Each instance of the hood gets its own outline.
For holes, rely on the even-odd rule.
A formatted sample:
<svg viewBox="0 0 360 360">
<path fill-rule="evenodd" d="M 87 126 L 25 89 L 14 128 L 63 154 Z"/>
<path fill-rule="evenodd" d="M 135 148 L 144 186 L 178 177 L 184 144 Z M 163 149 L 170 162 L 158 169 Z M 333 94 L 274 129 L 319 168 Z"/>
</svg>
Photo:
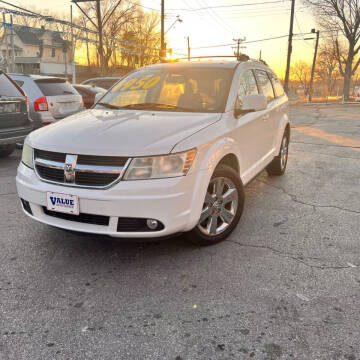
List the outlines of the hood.
<svg viewBox="0 0 360 360">
<path fill-rule="evenodd" d="M 157 155 L 170 153 L 174 146 L 182 140 L 207 126 L 221 119 L 221 114 L 215 113 L 193 113 L 158 111 L 113 110 L 92 109 L 74 115 L 38 130 L 29 135 L 27 142 L 32 147 L 44 150 L 59 152 L 90 155 L 137 156 Z"/>
</svg>

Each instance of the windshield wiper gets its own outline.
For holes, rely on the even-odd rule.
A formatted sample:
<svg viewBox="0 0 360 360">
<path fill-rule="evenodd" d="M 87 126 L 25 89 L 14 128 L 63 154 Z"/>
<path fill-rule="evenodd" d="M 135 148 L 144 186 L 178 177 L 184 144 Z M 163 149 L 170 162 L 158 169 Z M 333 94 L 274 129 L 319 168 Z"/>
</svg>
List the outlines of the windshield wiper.
<svg viewBox="0 0 360 360">
<path fill-rule="evenodd" d="M 169 109 L 177 111 L 194 112 L 197 110 L 192 109 L 169 104 L 151 103 L 138 103 L 136 104 L 129 104 L 121 107 L 121 108 L 134 109 L 148 109 L 165 110 Z"/>
<path fill-rule="evenodd" d="M 122 107 L 116 106 L 108 103 L 100 102 L 99 102 L 95 105 L 100 105 L 107 108 L 112 109 L 117 109 L 117 110 L 121 108 Z"/>
</svg>

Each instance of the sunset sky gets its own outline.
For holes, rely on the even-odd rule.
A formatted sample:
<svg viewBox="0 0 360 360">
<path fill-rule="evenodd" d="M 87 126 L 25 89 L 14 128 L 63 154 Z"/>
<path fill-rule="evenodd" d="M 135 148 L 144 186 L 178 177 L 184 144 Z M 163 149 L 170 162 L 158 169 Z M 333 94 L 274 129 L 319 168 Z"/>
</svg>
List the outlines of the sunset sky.
<svg viewBox="0 0 360 360">
<path fill-rule="evenodd" d="M 289 32 L 290 0 L 165 0 L 165 10 L 166 16 L 165 31 L 169 28 L 178 14 L 184 22 L 178 23 L 166 34 L 167 47 L 172 48 L 176 56 L 186 55 L 187 51 L 186 37 L 190 35 L 190 40 L 193 56 L 208 55 L 232 55 L 231 45 L 205 48 L 199 49 L 199 47 L 228 44 L 233 43 L 233 39 L 246 37 L 247 45 L 242 51 L 253 58 L 258 58 L 261 49 L 262 56 L 277 73 L 282 78 L 286 62 L 287 38 L 258 42 L 250 42 L 260 39 L 283 36 Z M 316 26 L 311 10 L 305 7 L 302 1 L 298 0 L 296 4 L 296 14 L 294 26 L 294 33 L 308 32 Z M 300 59 L 311 63 L 314 49 L 314 40 L 303 40 L 305 36 L 296 36 L 293 47 L 293 63 Z M 51 2 L 51 10 L 69 14 L 70 0 L 36 0 L 36 7 L 40 10 L 49 8 Z M 152 11 L 148 8 L 160 10 L 160 0 L 142 0 L 145 11 Z M 12 3 L 23 6 L 35 4 L 33 0 L 11 0 Z M 198 10 L 202 7 L 230 6 L 203 10 Z M 272 2 L 267 4 L 260 4 L 265 2 Z"/>
</svg>

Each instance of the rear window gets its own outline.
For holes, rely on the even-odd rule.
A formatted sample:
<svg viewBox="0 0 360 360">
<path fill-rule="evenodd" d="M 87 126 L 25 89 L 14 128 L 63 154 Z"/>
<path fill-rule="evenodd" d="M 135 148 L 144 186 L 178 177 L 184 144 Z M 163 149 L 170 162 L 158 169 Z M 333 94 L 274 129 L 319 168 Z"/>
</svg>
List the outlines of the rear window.
<svg viewBox="0 0 360 360">
<path fill-rule="evenodd" d="M 100 87 L 107 90 L 108 89 L 114 85 L 118 80 L 119 79 L 109 79 L 105 80 L 94 80 L 86 84 L 88 85 L 92 85 L 98 87 Z"/>
<path fill-rule="evenodd" d="M 5 75 L 6 74 L 0 73 L 0 96 L 5 96 L 14 97 L 23 96 L 23 95 Z"/>
<path fill-rule="evenodd" d="M 285 94 L 284 90 L 280 81 L 275 75 L 271 74 L 269 74 L 271 78 L 275 93 L 276 98 L 277 97 L 280 97 L 284 95 Z"/>
<path fill-rule="evenodd" d="M 266 96 L 268 102 L 271 102 L 274 98 L 274 93 L 271 81 L 266 71 L 259 70 L 255 70 L 256 75 L 258 80 L 258 82 L 262 91 L 262 94 Z"/>
<path fill-rule="evenodd" d="M 66 95 L 77 94 L 76 90 L 71 86 L 68 82 L 61 79 L 43 79 L 45 80 L 40 79 L 42 80 L 37 80 L 35 81 L 38 86 L 42 92 L 44 96 L 53 96 Z"/>
<path fill-rule="evenodd" d="M 21 88 L 23 86 L 24 82 L 25 81 L 15 80 L 15 81 Z"/>
</svg>

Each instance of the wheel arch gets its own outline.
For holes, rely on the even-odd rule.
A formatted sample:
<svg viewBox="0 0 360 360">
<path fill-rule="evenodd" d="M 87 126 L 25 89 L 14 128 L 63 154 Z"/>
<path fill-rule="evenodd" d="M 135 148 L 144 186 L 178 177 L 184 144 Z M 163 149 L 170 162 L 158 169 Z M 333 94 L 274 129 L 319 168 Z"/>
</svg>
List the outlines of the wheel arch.
<svg viewBox="0 0 360 360">
<path fill-rule="evenodd" d="M 276 155 L 279 153 L 283 136 L 286 132 L 288 135 L 290 140 L 291 127 L 290 129 L 290 123 L 289 119 L 288 114 L 284 114 L 280 122 L 278 135 L 277 136 L 276 141 L 276 145 L 275 149 Z"/>
<path fill-rule="evenodd" d="M 238 175 L 240 175 L 240 166 L 239 161 L 237 157 L 234 153 L 229 153 L 224 156 L 221 159 L 218 163 L 215 169 L 221 165 L 226 165 L 230 167 L 234 170 L 235 170 Z"/>
<path fill-rule="evenodd" d="M 201 174 L 197 179 L 194 189 L 192 201 L 192 207 L 194 215 L 186 230 L 191 230 L 196 224 L 200 216 L 200 215 L 208 185 L 215 170 L 220 164 L 225 164 L 235 169 L 240 178 L 241 161 L 238 148 L 234 139 L 227 137 L 213 143 L 206 149 L 206 153 L 202 156 L 198 168 Z"/>
</svg>

